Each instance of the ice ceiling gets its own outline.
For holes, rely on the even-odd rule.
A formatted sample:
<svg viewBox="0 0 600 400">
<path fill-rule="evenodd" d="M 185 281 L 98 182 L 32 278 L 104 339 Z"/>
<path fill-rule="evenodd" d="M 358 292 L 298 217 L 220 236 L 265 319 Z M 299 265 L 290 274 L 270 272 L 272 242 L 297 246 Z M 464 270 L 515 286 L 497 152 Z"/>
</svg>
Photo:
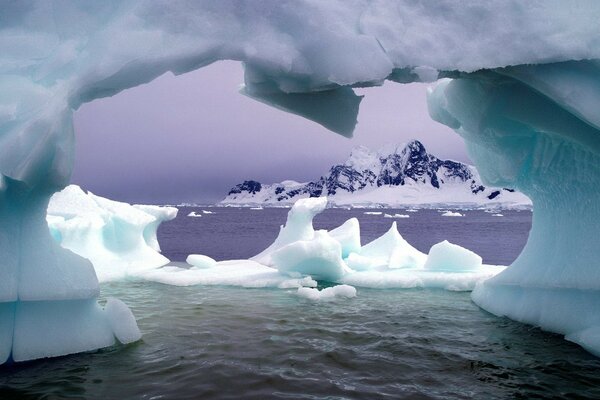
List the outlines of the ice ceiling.
<svg viewBox="0 0 600 400">
<path fill-rule="evenodd" d="M 432 81 L 448 76 L 428 96 L 431 117 L 455 129 L 464 139 L 486 183 L 517 188 L 533 199 L 535 210 L 532 232 L 525 250 L 513 266 L 476 289 L 472 298 L 486 310 L 566 335 L 600 355 L 600 267 L 596 253 L 600 239 L 598 189 L 600 182 L 600 23 L 600 3 L 593 1 L 499 1 L 493 2 L 419 1 L 111 1 L 1 1 L 0 28 L 0 364 L 10 357 L 20 360 L 93 349 L 112 343 L 119 324 L 131 324 L 131 320 L 115 320 L 108 304 L 104 311 L 95 304 L 99 286 L 90 263 L 58 247 L 51 238 L 44 218 L 49 197 L 68 184 L 74 156 L 73 111 L 84 103 L 149 81 L 169 70 L 178 75 L 225 59 L 245 62 L 245 95 L 279 108 L 305 116 L 342 135 L 351 136 L 360 101 L 351 88 L 378 85 L 387 79 L 399 82 Z M 72 336 L 51 326 L 64 313 Z M 100 325 L 104 337 L 92 333 Z M 122 341 L 134 340 L 129 334 Z"/>
</svg>

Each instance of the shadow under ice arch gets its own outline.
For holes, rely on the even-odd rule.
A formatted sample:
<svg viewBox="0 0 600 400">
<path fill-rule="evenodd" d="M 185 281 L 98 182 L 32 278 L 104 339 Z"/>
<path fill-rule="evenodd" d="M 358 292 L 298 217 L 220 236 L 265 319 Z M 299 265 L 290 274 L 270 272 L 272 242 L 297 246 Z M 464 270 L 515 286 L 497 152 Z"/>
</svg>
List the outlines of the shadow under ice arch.
<svg viewBox="0 0 600 400">
<path fill-rule="evenodd" d="M 104 311 L 97 307 L 98 283 L 90 263 L 53 243 L 44 218 L 49 197 L 69 183 L 74 151 L 72 112 L 83 103 L 144 83 L 168 71 L 181 74 L 227 58 L 245 62 L 245 94 L 270 105 L 307 117 L 342 135 L 352 136 L 360 101 L 351 88 L 378 85 L 387 79 L 405 83 L 451 77 L 455 80 L 441 82 L 428 98 L 432 117 L 456 130 L 466 141 L 471 155 L 487 184 L 515 187 L 531 197 L 536 209 L 531 235 L 524 252 L 509 269 L 476 289 L 472 298 L 486 310 L 564 334 L 600 355 L 600 270 L 595 252 L 600 238 L 598 191 L 600 160 L 600 62 L 600 4 L 582 1 L 564 11 L 561 2 L 500 1 L 483 5 L 477 3 L 386 1 L 203 1 L 169 1 L 67 2 L 35 0 L 28 2 L 3 2 L 0 28 L 0 362 L 60 355 L 111 345 L 115 336 L 125 343 L 136 338 L 122 333 L 125 325 L 136 325 L 121 303 L 111 302 Z"/>
</svg>

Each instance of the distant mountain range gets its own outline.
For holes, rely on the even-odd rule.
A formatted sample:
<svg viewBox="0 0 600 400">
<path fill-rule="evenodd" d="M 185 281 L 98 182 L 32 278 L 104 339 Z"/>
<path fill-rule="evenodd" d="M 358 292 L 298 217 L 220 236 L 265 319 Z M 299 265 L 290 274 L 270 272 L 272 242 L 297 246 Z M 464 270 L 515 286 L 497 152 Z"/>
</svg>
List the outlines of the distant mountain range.
<svg viewBox="0 0 600 400">
<path fill-rule="evenodd" d="M 332 166 L 327 174 L 314 181 L 301 183 L 289 180 L 272 184 L 265 184 L 252 180 L 248 180 L 233 187 L 220 205 L 288 205 L 303 197 L 317 197 L 327 195 L 331 204 L 339 206 L 351 205 L 396 207 L 417 205 L 434 207 L 447 205 L 459 207 L 488 206 L 516 208 L 531 206 L 530 200 L 526 196 L 511 189 L 487 187 L 483 185 L 476 169 L 472 166 L 449 160 L 442 160 L 427 152 L 423 144 L 415 139 L 407 144 L 395 146 L 387 146 L 377 151 L 373 151 L 363 146 L 353 149 L 349 158 L 342 164 Z"/>
</svg>

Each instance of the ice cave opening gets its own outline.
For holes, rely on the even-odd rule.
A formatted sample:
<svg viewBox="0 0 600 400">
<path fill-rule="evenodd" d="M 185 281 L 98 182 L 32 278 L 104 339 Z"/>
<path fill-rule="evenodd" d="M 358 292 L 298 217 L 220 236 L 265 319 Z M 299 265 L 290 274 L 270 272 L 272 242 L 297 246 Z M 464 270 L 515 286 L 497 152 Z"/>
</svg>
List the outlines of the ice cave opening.
<svg viewBox="0 0 600 400">
<path fill-rule="evenodd" d="M 595 253 L 598 243 L 600 207 L 597 197 L 600 163 L 599 115 L 600 83 L 599 4 L 565 10 L 559 2 L 499 3 L 456 5 L 452 1 L 421 6 L 411 2 L 276 2 L 206 2 L 190 3 L 146 1 L 87 3 L 54 3 L 38 0 L 25 7 L 10 2 L 0 17 L 0 222 L 0 362 L 26 360 L 95 349 L 140 338 L 133 315 L 118 299 L 101 308 L 97 305 L 98 283 L 90 262 L 60 248 L 50 237 L 45 218 L 49 197 L 69 183 L 74 155 L 73 112 L 84 103 L 151 81 L 169 70 L 178 75 L 226 59 L 245 62 L 244 95 L 309 119 L 347 137 L 353 132 L 360 101 L 353 88 L 380 85 L 385 79 L 403 83 L 443 80 L 428 96 L 430 115 L 462 135 L 485 183 L 518 189 L 531 198 L 536 210 L 529 240 L 521 256 L 505 271 L 476 287 L 472 299 L 485 310 L 562 334 L 596 354 L 600 354 L 600 271 Z"/>
</svg>

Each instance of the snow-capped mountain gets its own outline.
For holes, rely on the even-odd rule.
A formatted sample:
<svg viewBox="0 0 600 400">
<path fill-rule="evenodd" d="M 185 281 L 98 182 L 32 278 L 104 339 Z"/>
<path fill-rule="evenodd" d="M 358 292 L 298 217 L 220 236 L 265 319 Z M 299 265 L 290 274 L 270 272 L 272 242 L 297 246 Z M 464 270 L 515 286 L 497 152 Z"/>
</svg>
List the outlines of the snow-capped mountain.
<svg viewBox="0 0 600 400">
<path fill-rule="evenodd" d="M 467 207 L 481 205 L 512 207 L 527 206 L 531 204 L 527 197 L 510 189 L 486 187 L 482 184 L 476 169 L 472 166 L 449 160 L 442 160 L 428 153 L 421 142 L 414 140 L 405 145 L 387 146 L 375 152 L 363 146 L 353 149 L 349 158 L 342 164 L 332 166 L 327 174 L 317 180 L 305 183 L 301 183 L 289 180 L 278 183 L 265 185 L 253 180 L 248 180 L 232 188 L 225 199 L 219 204 L 254 205 L 279 205 L 290 204 L 301 198 L 327 195 L 333 205 L 394 206 L 412 205 L 433 206 L 450 205 Z"/>
</svg>

